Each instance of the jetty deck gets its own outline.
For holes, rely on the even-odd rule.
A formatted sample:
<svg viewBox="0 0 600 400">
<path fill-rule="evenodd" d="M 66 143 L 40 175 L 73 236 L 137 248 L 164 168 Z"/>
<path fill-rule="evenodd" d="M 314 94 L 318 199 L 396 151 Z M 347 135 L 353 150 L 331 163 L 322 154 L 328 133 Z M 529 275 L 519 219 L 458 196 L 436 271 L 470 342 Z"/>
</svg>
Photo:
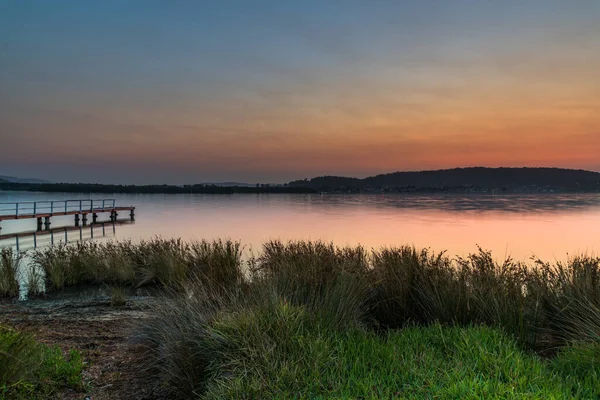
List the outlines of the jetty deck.
<svg viewBox="0 0 600 400">
<path fill-rule="evenodd" d="M 98 219 L 98 215 L 102 213 L 110 213 L 110 221 L 116 222 L 119 212 L 125 211 L 129 212 L 129 216 L 132 222 L 135 218 L 135 207 L 131 206 L 116 206 L 116 199 L 76 199 L 74 200 L 44 201 L 26 202 L 0 203 L 0 232 L 2 228 L 2 222 L 6 220 L 37 219 L 37 225 L 38 231 L 49 230 L 51 223 L 51 217 L 56 216 L 63 216 L 74 215 L 74 223 L 76 227 L 81 223 L 85 226 L 88 221 L 88 215 L 91 215 L 92 223 L 96 223 Z"/>
</svg>

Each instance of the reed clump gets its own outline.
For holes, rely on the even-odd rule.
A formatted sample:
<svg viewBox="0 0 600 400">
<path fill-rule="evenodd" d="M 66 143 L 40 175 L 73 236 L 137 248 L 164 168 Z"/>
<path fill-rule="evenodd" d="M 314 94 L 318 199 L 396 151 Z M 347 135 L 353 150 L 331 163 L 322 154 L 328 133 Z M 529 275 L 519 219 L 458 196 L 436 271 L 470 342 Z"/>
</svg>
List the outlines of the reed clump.
<svg viewBox="0 0 600 400">
<path fill-rule="evenodd" d="M 547 348 L 574 340 L 599 340 L 600 334 L 600 258 L 587 256 L 576 257 L 564 263 L 549 264 L 538 260 L 531 264 L 516 262 L 510 258 L 498 263 L 489 252 L 481 249 L 465 258 L 452 258 L 445 253 L 405 246 L 367 250 L 361 246 L 338 247 L 331 243 L 319 241 L 266 242 L 257 256 L 246 262 L 242 261 L 243 246 L 238 242 L 227 240 L 203 241 L 187 243 L 179 239 L 157 238 L 139 242 L 87 242 L 67 245 L 61 244 L 36 251 L 32 257 L 34 270 L 41 271 L 44 277 L 44 285 L 32 282 L 31 286 L 45 286 L 47 290 L 59 290 L 67 286 L 91 284 L 105 284 L 114 287 L 135 287 L 151 285 L 185 293 L 201 291 L 207 298 L 231 297 L 230 292 L 244 293 L 246 297 L 265 290 L 290 304 L 326 314 L 331 321 L 348 321 L 380 330 L 400 328 L 408 324 L 424 324 L 439 323 L 449 325 L 483 324 L 500 327 L 530 348 Z M 0 292 L 5 296 L 18 294 L 17 266 L 21 256 L 5 248 L 0 255 Z M 346 297 L 347 301 L 332 300 L 335 296 Z"/>
<path fill-rule="evenodd" d="M 19 266 L 22 258 L 21 254 L 15 252 L 10 248 L 2 248 L 0 251 L 0 297 L 17 297 L 19 294 L 19 279 L 18 281 Z"/>
<path fill-rule="evenodd" d="M 46 290 L 60 290 L 69 286 L 92 284 L 101 284 L 138 287 L 146 285 L 156 285 L 164 287 L 174 287 L 181 286 L 194 275 L 201 274 L 209 281 L 221 281 L 225 284 L 240 274 L 241 246 L 238 242 L 217 240 L 213 242 L 204 241 L 188 244 L 179 239 L 169 239 L 156 238 L 136 243 L 130 241 L 101 243 L 97 242 L 85 242 L 73 244 L 61 244 L 35 251 L 32 256 L 34 266 L 44 273 Z"/>
</svg>

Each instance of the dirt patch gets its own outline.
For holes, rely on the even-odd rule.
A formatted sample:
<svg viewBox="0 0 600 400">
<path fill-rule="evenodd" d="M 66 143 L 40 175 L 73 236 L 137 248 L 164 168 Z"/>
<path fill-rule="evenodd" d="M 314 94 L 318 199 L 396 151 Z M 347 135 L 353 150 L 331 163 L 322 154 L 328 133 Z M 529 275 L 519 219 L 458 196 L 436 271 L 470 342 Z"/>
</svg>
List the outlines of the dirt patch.
<svg viewBox="0 0 600 400">
<path fill-rule="evenodd" d="M 125 306 L 116 308 L 110 305 L 110 299 L 105 296 L 96 296 L 87 298 L 68 296 L 64 298 L 39 299 L 22 302 L 0 302 L 0 322 L 21 330 L 32 332 L 40 342 L 52 345 L 57 345 L 64 351 L 75 349 L 80 351 L 86 364 L 84 378 L 88 385 L 87 393 L 64 393 L 62 398 L 99 400 L 104 399 L 155 399 L 160 397 L 151 391 L 145 377 L 139 370 L 140 346 L 131 339 L 134 328 L 148 316 L 148 307 L 154 299 L 147 296 L 137 296 L 129 297 Z"/>
</svg>

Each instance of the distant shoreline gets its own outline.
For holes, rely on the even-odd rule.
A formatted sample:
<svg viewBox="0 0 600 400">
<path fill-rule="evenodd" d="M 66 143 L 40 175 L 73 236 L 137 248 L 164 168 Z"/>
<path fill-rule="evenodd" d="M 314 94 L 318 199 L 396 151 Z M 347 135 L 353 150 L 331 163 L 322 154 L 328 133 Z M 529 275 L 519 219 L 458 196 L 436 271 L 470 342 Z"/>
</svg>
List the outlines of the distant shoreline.
<svg viewBox="0 0 600 400">
<path fill-rule="evenodd" d="M 45 192 L 52 193 L 107 193 L 130 194 L 228 194 L 243 193 L 250 194 L 273 193 L 296 193 L 301 194 L 318 193 L 317 190 L 310 188 L 304 188 L 277 186 L 258 186 L 254 187 L 203 185 L 186 185 L 182 186 L 170 185 L 115 185 L 93 184 L 75 184 L 65 183 L 43 184 L 9 183 L 0 183 L 0 190 L 7 191 Z"/>
<path fill-rule="evenodd" d="M 411 186 L 388 188 L 342 188 L 330 190 L 320 190 L 315 188 L 305 187 L 273 186 L 246 187 L 238 186 L 194 185 L 179 186 L 173 185 L 115 185 L 93 184 L 66 184 L 62 183 L 50 184 L 8 183 L 0 183 L 0 191 L 13 191 L 59 193 L 90 193 L 119 194 L 222 194 L 226 195 L 233 194 L 441 194 L 445 193 L 462 194 L 564 194 L 587 193 L 600 193 L 600 189 L 582 189 L 543 187 L 530 186 L 516 189 L 498 188 L 486 188 L 469 186 L 427 187 L 415 187 Z"/>
<path fill-rule="evenodd" d="M 337 176 L 323 176 L 280 184 L 259 184 L 253 185 L 234 182 L 230 185 L 216 184 L 168 185 L 127 185 L 75 183 L 25 182 L 0 180 L 0 190 L 77 193 L 186 194 L 194 193 L 203 194 L 250 194 L 273 193 L 298 194 L 325 193 L 329 194 L 384 193 L 515 193 L 519 194 L 536 193 L 600 193 L 600 173 L 591 171 L 559 168 L 506 168 L 471 167 L 440 170 L 395 172 L 363 178 L 357 178 Z"/>
</svg>

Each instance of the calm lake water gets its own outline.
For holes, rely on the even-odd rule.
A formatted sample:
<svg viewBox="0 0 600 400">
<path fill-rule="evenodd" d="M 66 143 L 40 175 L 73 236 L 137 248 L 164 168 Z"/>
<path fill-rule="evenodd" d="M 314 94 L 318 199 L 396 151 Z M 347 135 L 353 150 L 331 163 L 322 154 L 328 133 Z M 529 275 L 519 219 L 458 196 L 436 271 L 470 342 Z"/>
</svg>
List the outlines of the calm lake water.
<svg viewBox="0 0 600 400">
<path fill-rule="evenodd" d="M 519 260 L 526 260 L 535 255 L 545 260 L 566 259 L 568 254 L 600 254 L 600 194 L 560 195 L 402 195 L 398 194 L 352 195 L 93 195 L 11 192 L 0 191 L 0 202 L 57 200 L 91 198 L 117 198 L 117 205 L 132 205 L 136 207 L 136 220 L 135 224 L 111 225 L 94 229 L 93 235 L 96 240 L 123 239 L 138 240 L 155 236 L 180 237 L 186 240 L 199 239 L 229 238 L 242 241 L 250 252 L 259 250 L 262 243 L 271 239 L 321 239 L 341 245 L 361 244 L 367 247 L 374 247 L 407 244 L 439 250 L 447 250 L 450 255 L 466 255 L 477 250 L 477 245 L 492 251 L 495 258 L 501 259 L 508 255 Z M 2 234 L 35 229 L 35 220 L 3 221 Z M 92 237 L 92 233 L 89 227 L 81 231 L 71 231 L 66 235 L 69 242 Z M 52 218 L 52 227 L 73 225 L 73 216 Z M 33 247 L 32 238 L 20 240 L 20 249 Z M 49 243 L 49 237 L 37 237 L 37 245 Z M 15 239 L 0 241 L 0 245 L 15 246 Z M 54 241 L 64 240 L 65 234 L 55 234 Z"/>
</svg>

